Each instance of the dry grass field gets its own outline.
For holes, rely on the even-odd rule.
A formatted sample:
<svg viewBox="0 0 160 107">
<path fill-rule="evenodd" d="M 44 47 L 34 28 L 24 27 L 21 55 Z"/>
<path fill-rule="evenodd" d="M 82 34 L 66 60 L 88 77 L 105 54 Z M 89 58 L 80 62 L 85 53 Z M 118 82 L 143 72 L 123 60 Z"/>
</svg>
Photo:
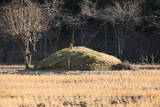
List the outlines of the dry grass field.
<svg viewBox="0 0 160 107">
<path fill-rule="evenodd" d="M 121 72 L 116 71 L 103 75 L 94 75 L 96 74 L 88 75 L 66 75 L 62 74 L 58 75 L 29 75 L 7 74 L 0 74 L 0 107 L 160 107 L 160 71 L 156 70 L 152 71 L 119 71 Z"/>
</svg>

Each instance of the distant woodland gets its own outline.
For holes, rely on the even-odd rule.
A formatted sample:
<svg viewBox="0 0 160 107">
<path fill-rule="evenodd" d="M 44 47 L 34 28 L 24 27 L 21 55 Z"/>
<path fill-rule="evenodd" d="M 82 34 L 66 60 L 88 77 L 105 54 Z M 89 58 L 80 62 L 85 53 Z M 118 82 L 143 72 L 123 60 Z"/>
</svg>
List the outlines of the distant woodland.
<svg viewBox="0 0 160 107">
<path fill-rule="evenodd" d="M 123 60 L 127 60 L 131 62 L 142 63 L 159 63 L 160 55 L 160 0 L 47 0 L 33 0 L 29 3 L 25 0 L 1 0 L 0 3 L 0 57 L 0 63 L 21 63 L 25 60 L 29 62 L 30 58 L 33 57 L 33 64 L 45 57 L 60 49 L 68 47 L 79 46 L 84 46 L 106 53 L 116 56 Z"/>
</svg>

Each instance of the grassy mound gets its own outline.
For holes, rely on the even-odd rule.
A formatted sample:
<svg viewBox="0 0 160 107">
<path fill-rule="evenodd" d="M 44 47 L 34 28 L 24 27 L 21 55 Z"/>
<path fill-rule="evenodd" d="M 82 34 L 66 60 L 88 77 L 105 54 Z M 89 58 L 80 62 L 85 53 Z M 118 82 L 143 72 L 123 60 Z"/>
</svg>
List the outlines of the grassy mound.
<svg viewBox="0 0 160 107">
<path fill-rule="evenodd" d="M 85 47 L 74 47 L 73 49 L 69 48 L 63 49 L 42 60 L 42 61 L 34 67 L 37 69 L 49 69 L 66 70 L 83 70 L 92 71 L 97 70 L 99 71 L 108 70 L 114 65 L 121 64 L 121 61 L 115 57 L 110 55 L 109 55 L 99 52 L 89 49 Z"/>
</svg>

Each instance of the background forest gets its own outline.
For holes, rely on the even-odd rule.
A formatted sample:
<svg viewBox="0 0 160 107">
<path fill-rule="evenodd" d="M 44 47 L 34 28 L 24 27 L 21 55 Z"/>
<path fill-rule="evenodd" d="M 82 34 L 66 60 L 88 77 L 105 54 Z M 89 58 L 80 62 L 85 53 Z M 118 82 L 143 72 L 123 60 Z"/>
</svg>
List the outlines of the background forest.
<svg viewBox="0 0 160 107">
<path fill-rule="evenodd" d="M 160 0 L 94 0 L 88 1 L 88 5 L 83 5 L 84 1 L 82 0 L 58 0 L 62 3 L 57 7 L 60 9 L 60 13 L 54 16 L 54 20 L 50 20 L 48 24 L 48 29 L 44 31 L 38 32 L 41 35 L 43 35 L 37 43 L 36 45 L 37 51 L 33 57 L 35 62 L 38 61 L 56 51 L 70 46 L 84 46 L 103 52 L 116 56 L 124 60 L 128 60 L 132 62 L 153 63 L 159 63 L 160 51 L 160 4 Z M 22 52 L 20 51 L 20 47 L 16 39 L 9 33 L 4 32 L 4 28 L 0 24 L 0 63 L 19 63 L 23 62 Z M 46 2 L 51 3 L 55 0 L 38 0 L 38 2 L 42 8 Z M 10 0 L 0 0 L 1 7 L 7 5 L 13 2 Z M 105 12 L 106 8 L 108 13 L 106 14 Z M 90 7 L 88 8 L 84 6 Z"/>
</svg>

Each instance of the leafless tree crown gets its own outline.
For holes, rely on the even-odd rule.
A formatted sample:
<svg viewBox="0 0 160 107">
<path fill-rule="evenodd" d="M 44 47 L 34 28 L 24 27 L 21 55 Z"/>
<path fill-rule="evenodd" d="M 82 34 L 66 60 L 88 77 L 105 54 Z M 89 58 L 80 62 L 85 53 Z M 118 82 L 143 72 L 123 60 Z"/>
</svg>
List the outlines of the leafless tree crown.
<svg viewBox="0 0 160 107">
<path fill-rule="evenodd" d="M 97 17 L 99 12 L 100 12 L 96 7 L 96 3 L 92 3 L 94 2 L 88 0 L 84 0 L 82 4 L 81 5 L 81 13 L 84 17 L 85 16 Z"/>
<path fill-rule="evenodd" d="M 15 0 L 15 1 L 3 8 L 2 22 L 4 22 L 5 28 L 5 32 L 6 30 L 8 34 L 9 33 L 14 37 L 19 40 L 20 46 L 24 55 L 26 64 L 26 67 L 29 67 L 31 62 L 32 57 L 31 59 L 33 53 L 36 52 L 36 46 L 37 40 L 38 42 L 42 35 L 37 33 L 44 31 L 43 30 L 46 28 L 46 21 L 44 21 L 44 16 L 42 8 L 39 7 L 38 4 L 32 1 L 28 0 Z"/>
<path fill-rule="evenodd" d="M 43 18 L 41 10 L 37 5 L 36 3 L 32 3 L 34 2 L 27 0 L 29 1 L 18 1 L 15 3 L 11 5 L 4 8 L 5 13 L 4 14 L 4 21 L 5 21 L 8 28 L 8 31 L 14 35 L 19 37 L 20 39 L 24 40 L 29 38 L 32 37 L 31 34 L 32 33 L 40 31 L 43 29 L 43 25 L 42 27 L 43 21 L 42 23 Z M 38 36 L 37 40 L 39 38 Z"/>
<path fill-rule="evenodd" d="M 127 2 L 122 4 L 122 3 L 115 2 L 114 5 L 115 6 L 105 8 L 103 12 L 102 10 L 101 17 L 102 17 L 109 21 L 113 23 L 122 22 L 133 20 L 138 21 L 140 17 L 139 16 L 140 10 L 141 10 L 138 5 L 139 4 L 131 1 L 129 1 Z"/>
</svg>

